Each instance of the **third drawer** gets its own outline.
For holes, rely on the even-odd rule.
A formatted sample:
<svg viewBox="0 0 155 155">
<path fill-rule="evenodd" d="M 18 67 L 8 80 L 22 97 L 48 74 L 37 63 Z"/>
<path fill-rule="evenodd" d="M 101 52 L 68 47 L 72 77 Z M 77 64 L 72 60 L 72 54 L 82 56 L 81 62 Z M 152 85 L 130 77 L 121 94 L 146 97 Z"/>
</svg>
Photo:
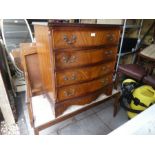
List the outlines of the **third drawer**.
<svg viewBox="0 0 155 155">
<path fill-rule="evenodd" d="M 115 63 L 114 61 L 110 61 L 112 62 L 107 62 L 103 64 L 95 65 L 96 66 L 83 67 L 76 69 L 69 69 L 62 71 L 60 71 L 56 73 L 57 87 L 65 86 L 68 85 L 82 82 L 92 80 L 103 76 L 104 75 L 109 74 L 107 73 L 112 73 L 114 69 Z"/>
</svg>

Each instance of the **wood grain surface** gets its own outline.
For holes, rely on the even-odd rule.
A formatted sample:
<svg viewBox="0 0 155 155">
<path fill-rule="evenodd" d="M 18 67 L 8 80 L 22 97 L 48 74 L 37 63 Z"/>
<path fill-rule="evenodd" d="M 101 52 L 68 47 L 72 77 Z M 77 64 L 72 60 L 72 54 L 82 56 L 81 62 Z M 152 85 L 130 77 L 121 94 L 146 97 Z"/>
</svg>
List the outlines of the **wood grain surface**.
<svg viewBox="0 0 155 155">
<path fill-rule="evenodd" d="M 86 29 L 88 30 L 81 30 L 77 31 L 73 30 L 54 30 L 53 33 L 53 48 L 56 49 L 66 48 L 86 47 L 97 46 L 106 45 L 112 45 L 117 43 L 119 39 L 119 32 L 120 31 L 111 29 L 105 30 L 100 30 L 96 29 L 92 30 Z"/>
<path fill-rule="evenodd" d="M 56 70 L 68 68 L 75 67 L 79 67 L 88 65 L 93 64 L 99 63 L 103 63 L 104 61 L 115 60 L 117 52 L 117 47 L 110 47 L 108 48 L 95 49 L 85 50 L 81 50 L 73 52 L 73 51 L 68 50 L 68 52 L 56 52 L 55 55 L 55 60 Z"/>
<path fill-rule="evenodd" d="M 76 97 L 90 93 L 100 89 L 106 86 L 107 85 L 112 83 L 112 75 L 110 74 L 108 75 L 107 75 L 103 77 L 96 80 L 94 80 L 80 84 L 73 85 L 64 87 L 58 88 L 58 92 L 57 101 L 60 101 Z"/>
<path fill-rule="evenodd" d="M 65 86 L 68 85 L 73 84 L 77 84 L 83 82 L 87 82 L 87 81 L 101 77 L 104 75 L 106 75 L 108 73 L 112 73 L 114 69 L 115 63 L 115 61 L 111 61 L 109 62 L 105 62 L 101 64 L 92 66 L 85 67 L 74 69 L 69 69 L 62 71 L 57 72 L 56 75 L 57 83 L 57 87 Z"/>
<path fill-rule="evenodd" d="M 115 63 L 117 55 L 121 26 L 96 25 L 80 24 L 49 24 L 47 25 L 34 25 L 36 42 L 39 61 L 39 66 L 41 74 L 41 78 L 43 82 L 43 88 L 46 93 L 51 95 L 51 101 L 54 105 L 55 116 L 59 116 L 68 106 L 76 104 L 86 104 L 91 101 L 95 98 L 101 93 L 103 93 L 103 91 L 98 92 L 104 88 L 104 92 L 110 95 L 112 91 L 112 86 L 105 87 L 112 84 L 112 77 L 114 70 Z M 93 92 L 93 98 L 91 95 Z"/>
</svg>

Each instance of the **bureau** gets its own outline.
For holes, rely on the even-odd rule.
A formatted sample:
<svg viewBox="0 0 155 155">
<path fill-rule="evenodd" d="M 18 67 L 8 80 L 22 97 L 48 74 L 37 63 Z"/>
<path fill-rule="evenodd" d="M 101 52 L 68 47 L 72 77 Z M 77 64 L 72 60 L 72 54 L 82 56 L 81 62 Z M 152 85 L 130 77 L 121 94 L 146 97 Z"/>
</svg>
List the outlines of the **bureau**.
<svg viewBox="0 0 155 155">
<path fill-rule="evenodd" d="M 96 99 L 101 93 L 105 93 L 106 95 L 110 95 L 112 91 L 112 80 L 115 64 L 120 35 L 121 26 L 111 25 L 82 24 L 78 24 L 56 23 L 58 24 L 50 23 L 34 23 L 35 36 L 39 62 L 39 66 L 41 74 L 41 78 L 43 83 L 43 91 L 47 94 L 49 99 L 52 103 L 53 111 L 56 117 L 60 116 L 69 106 L 74 105 L 82 105 L 87 104 L 92 101 Z"/>
</svg>

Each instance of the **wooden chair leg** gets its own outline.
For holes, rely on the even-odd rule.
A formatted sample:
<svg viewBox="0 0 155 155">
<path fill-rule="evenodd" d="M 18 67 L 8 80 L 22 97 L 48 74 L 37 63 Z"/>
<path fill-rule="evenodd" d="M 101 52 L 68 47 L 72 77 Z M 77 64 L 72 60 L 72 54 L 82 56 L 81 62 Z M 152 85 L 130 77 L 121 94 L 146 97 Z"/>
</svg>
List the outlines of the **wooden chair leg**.
<svg viewBox="0 0 155 155">
<path fill-rule="evenodd" d="M 119 102 L 121 94 L 121 93 L 120 92 L 116 95 L 115 96 L 114 107 L 113 116 L 115 117 L 120 107 L 120 102 Z"/>
<path fill-rule="evenodd" d="M 34 130 L 35 135 L 39 135 L 39 131 L 36 127 Z"/>
<path fill-rule="evenodd" d="M 119 73 L 117 71 L 116 76 L 116 78 L 114 82 L 114 89 L 117 89 L 118 85 L 119 77 Z"/>
</svg>

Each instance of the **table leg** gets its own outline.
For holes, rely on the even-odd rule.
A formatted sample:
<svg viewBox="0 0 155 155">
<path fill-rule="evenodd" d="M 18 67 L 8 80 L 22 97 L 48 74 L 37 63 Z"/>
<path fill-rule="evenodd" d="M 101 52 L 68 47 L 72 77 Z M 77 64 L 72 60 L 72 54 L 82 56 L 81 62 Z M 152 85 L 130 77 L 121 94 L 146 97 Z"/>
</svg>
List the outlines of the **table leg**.
<svg viewBox="0 0 155 155">
<path fill-rule="evenodd" d="M 117 113 L 120 106 L 120 101 L 119 103 L 120 95 L 120 91 L 119 93 L 115 95 L 114 107 L 113 116 L 115 117 Z"/>
<path fill-rule="evenodd" d="M 34 128 L 34 131 L 35 135 L 39 135 L 39 130 L 36 128 Z"/>
</svg>

